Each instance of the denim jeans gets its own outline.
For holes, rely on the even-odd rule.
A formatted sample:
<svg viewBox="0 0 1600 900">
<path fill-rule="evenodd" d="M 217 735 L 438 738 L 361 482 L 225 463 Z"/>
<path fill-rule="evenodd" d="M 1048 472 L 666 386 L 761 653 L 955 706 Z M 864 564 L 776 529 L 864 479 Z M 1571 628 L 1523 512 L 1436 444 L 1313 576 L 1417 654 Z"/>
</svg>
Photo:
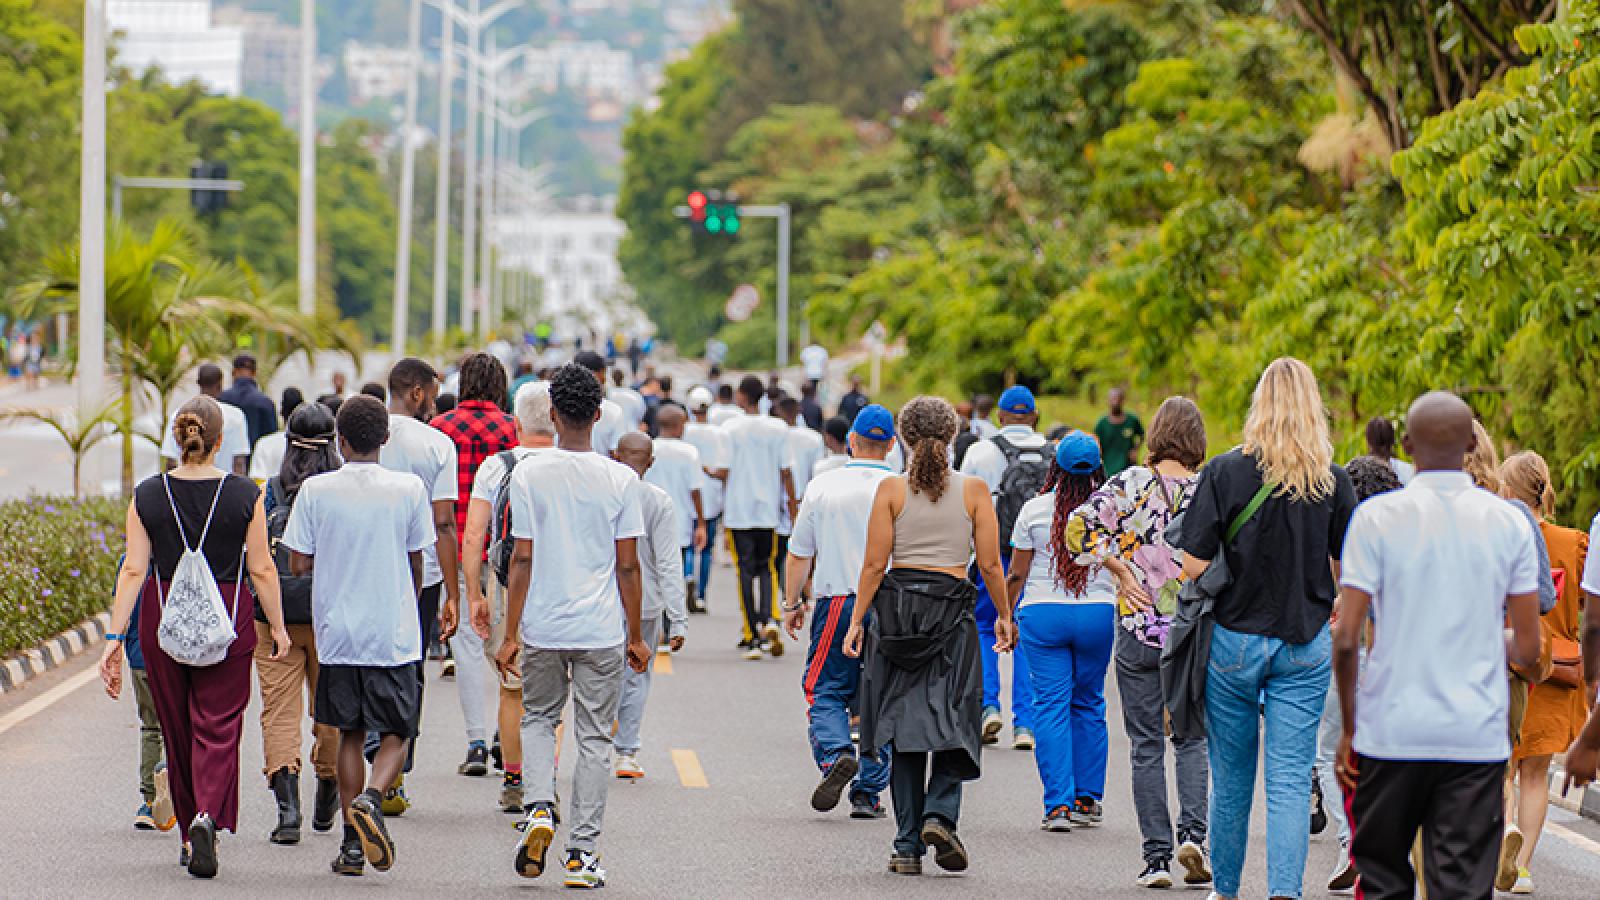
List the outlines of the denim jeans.
<svg viewBox="0 0 1600 900">
<path fill-rule="evenodd" d="M 1210 832 L 1216 893 L 1225 897 L 1238 897 L 1246 850 L 1258 755 L 1262 753 L 1264 717 L 1264 772 L 1267 807 L 1267 845 L 1268 897 L 1300 898 L 1309 842 L 1310 774 L 1315 757 L 1317 731 L 1329 686 L 1331 669 L 1331 636 L 1326 625 L 1310 643 L 1294 644 L 1262 635 L 1233 632 L 1219 625 L 1213 631 L 1206 692 L 1206 716 L 1213 788 Z"/>
<path fill-rule="evenodd" d="M 703 604 L 707 595 L 709 575 L 712 567 L 715 541 L 721 516 L 706 518 L 707 541 L 703 549 L 696 554 L 692 548 L 685 551 L 685 576 L 689 578 L 698 580 L 698 594 Z"/>
<path fill-rule="evenodd" d="M 1160 649 L 1144 644 L 1129 632 L 1119 627 L 1115 646 L 1115 665 L 1125 730 L 1129 738 L 1134 803 L 1143 841 L 1144 860 L 1171 860 L 1175 850 L 1173 824 L 1169 807 L 1165 756 L 1168 740 L 1164 726 L 1164 698 L 1160 674 Z M 1178 800 L 1177 841 L 1191 840 L 1203 845 L 1206 840 L 1210 783 L 1206 739 L 1171 738 Z"/>
<path fill-rule="evenodd" d="M 995 641 L 995 624 L 998 614 L 980 574 L 974 566 L 969 578 L 978 586 L 975 615 L 979 633 L 983 670 L 983 708 L 1003 709 L 1000 698 L 1002 680 L 999 663 L 999 655 L 993 648 Z M 1033 695 L 1026 652 L 1020 643 L 1012 652 L 1012 671 L 1011 704 L 1014 728 L 1033 730 Z M 1010 553 L 1006 552 L 1002 554 L 1002 569 L 1009 570 Z M 1020 598 L 1012 598 L 1014 610 Z"/>
<path fill-rule="evenodd" d="M 811 623 L 810 645 L 802 684 L 809 704 L 808 737 L 816 766 L 824 773 L 840 756 L 857 754 L 851 735 L 851 714 L 856 708 L 862 662 L 843 655 L 842 649 L 854 606 L 854 596 L 818 597 Z M 851 797 L 876 802 L 889 783 L 890 758 L 887 746 L 873 760 L 862 755 L 860 769 L 850 789 Z"/>
<path fill-rule="evenodd" d="M 1070 806 L 1080 797 L 1102 800 L 1106 778 L 1108 739 L 1104 685 L 1117 629 L 1115 607 L 1112 603 L 1063 604 L 1045 603 L 1022 607 L 1017 616 L 1022 646 L 1026 646 L 1030 658 L 1036 732 L 1035 759 L 1043 786 L 1043 802 L 1046 813 L 1059 806 Z"/>
</svg>

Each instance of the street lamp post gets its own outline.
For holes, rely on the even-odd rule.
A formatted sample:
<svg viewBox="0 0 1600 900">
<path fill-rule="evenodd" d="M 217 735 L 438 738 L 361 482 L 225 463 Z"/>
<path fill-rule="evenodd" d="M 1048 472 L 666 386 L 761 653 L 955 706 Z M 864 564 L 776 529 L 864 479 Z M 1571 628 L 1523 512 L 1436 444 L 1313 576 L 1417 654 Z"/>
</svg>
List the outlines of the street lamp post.
<svg viewBox="0 0 1600 900">
<path fill-rule="evenodd" d="M 80 166 L 80 224 L 77 392 L 79 415 L 86 418 L 95 414 L 101 407 L 105 375 L 105 252 L 106 226 L 106 79 L 107 61 L 105 0 L 85 0 L 84 9 L 82 84 L 82 140 Z"/>
<path fill-rule="evenodd" d="M 301 24 L 300 41 L 299 116 L 298 277 L 298 299 L 300 313 L 308 315 L 314 314 L 316 299 L 316 187 L 315 182 L 316 148 L 315 104 L 316 98 L 315 77 L 316 29 L 314 0 L 300 0 Z"/>
<path fill-rule="evenodd" d="M 400 356 L 406 352 L 409 311 L 410 269 L 415 173 L 415 137 L 421 57 L 420 34 L 421 0 L 411 0 L 408 23 L 408 76 L 405 100 L 405 114 L 402 132 L 402 158 L 392 319 L 391 342 L 395 355 Z"/>
<path fill-rule="evenodd" d="M 496 145 L 496 125 L 498 117 L 498 97 L 497 86 L 499 67 L 502 63 L 498 53 L 495 35 L 490 33 L 487 50 L 478 67 L 484 82 L 482 86 L 487 113 L 483 118 L 483 141 L 481 169 L 475 189 L 479 192 L 482 211 L 483 231 L 480 238 L 478 267 L 479 279 L 477 318 L 477 331 L 480 339 L 486 338 L 491 327 L 498 324 L 493 314 L 493 269 L 490 227 L 493 223 L 494 209 L 492 186 L 495 171 Z"/>
<path fill-rule="evenodd" d="M 441 9 L 441 27 L 439 95 L 440 117 L 438 131 L 438 166 L 435 205 L 434 255 L 432 281 L 431 335 L 435 343 L 442 346 L 447 326 L 447 305 L 450 220 L 450 197 L 452 138 L 453 128 L 452 109 L 454 62 L 455 23 L 447 0 Z"/>
</svg>

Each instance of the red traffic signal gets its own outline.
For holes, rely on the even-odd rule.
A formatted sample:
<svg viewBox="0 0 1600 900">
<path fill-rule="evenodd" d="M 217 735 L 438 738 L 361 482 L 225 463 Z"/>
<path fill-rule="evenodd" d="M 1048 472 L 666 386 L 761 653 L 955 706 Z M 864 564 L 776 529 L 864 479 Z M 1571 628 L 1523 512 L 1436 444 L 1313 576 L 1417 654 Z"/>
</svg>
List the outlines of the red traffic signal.
<svg viewBox="0 0 1600 900">
<path fill-rule="evenodd" d="M 691 221 L 695 223 L 705 222 L 708 199 L 705 193 L 697 190 L 690 193 L 687 198 L 687 204 L 689 208 Z"/>
</svg>

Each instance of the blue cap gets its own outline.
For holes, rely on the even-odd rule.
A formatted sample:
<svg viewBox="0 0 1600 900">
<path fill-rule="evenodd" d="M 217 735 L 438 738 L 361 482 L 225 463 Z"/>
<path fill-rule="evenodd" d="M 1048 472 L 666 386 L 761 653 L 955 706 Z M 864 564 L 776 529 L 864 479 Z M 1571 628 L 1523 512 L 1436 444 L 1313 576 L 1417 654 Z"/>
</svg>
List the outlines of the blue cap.
<svg viewBox="0 0 1600 900">
<path fill-rule="evenodd" d="M 893 439 L 895 435 L 894 416 L 887 408 L 879 404 L 870 404 L 860 410 L 855 418 L 851 430 L 864 438 L 875 441 L 887 441 Z"/>
<path fill-rule="evenodd" d="M 1003 392 L 999 400 L 998 407 L 1001 412 L 1025 415 L 1036 412 L 1036 404 L 1034 395 L 1027 387 L 1020 385 L 1014 385 Z"/>
<path fill-rule="evenodd" d="M 1074 430 L 1063 437 L 1058 444 L 1056 451 L 1056 462 L 1065 471 L 1075 474 L 1089 474 L 1102 466 L 1101 449 L 1096 438 L 1082 431 Z"/>
</svg>

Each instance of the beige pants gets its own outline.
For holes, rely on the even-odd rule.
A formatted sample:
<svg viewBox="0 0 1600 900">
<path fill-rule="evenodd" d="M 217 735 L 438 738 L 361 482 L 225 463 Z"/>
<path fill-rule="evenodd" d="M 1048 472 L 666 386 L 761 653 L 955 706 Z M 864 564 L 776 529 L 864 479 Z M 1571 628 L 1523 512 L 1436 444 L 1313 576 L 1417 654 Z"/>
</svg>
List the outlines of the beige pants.
<svg viewBox="0 0 1600 900">
<path fill-rule="evenodd" d="M 292 645 L 284 659 L 271 660 L 272 640 L 269 627 L 258 620 L 255 624 L 258 640 L 254 653 L 262 698 L 262 726 L 266 776 L 286 767 L 292 773 L 300 773 L 304 719 L 312 717 L 319 668 L 317 660 L 313 628 L 310 624 L 286 625 Z M 336 767 L 339 738 L 337 731 L 331 727 L 313 724 L 314 742 L 311 757 L 317 778 L 332 779 L 337 777 Z"/>
</svg>

